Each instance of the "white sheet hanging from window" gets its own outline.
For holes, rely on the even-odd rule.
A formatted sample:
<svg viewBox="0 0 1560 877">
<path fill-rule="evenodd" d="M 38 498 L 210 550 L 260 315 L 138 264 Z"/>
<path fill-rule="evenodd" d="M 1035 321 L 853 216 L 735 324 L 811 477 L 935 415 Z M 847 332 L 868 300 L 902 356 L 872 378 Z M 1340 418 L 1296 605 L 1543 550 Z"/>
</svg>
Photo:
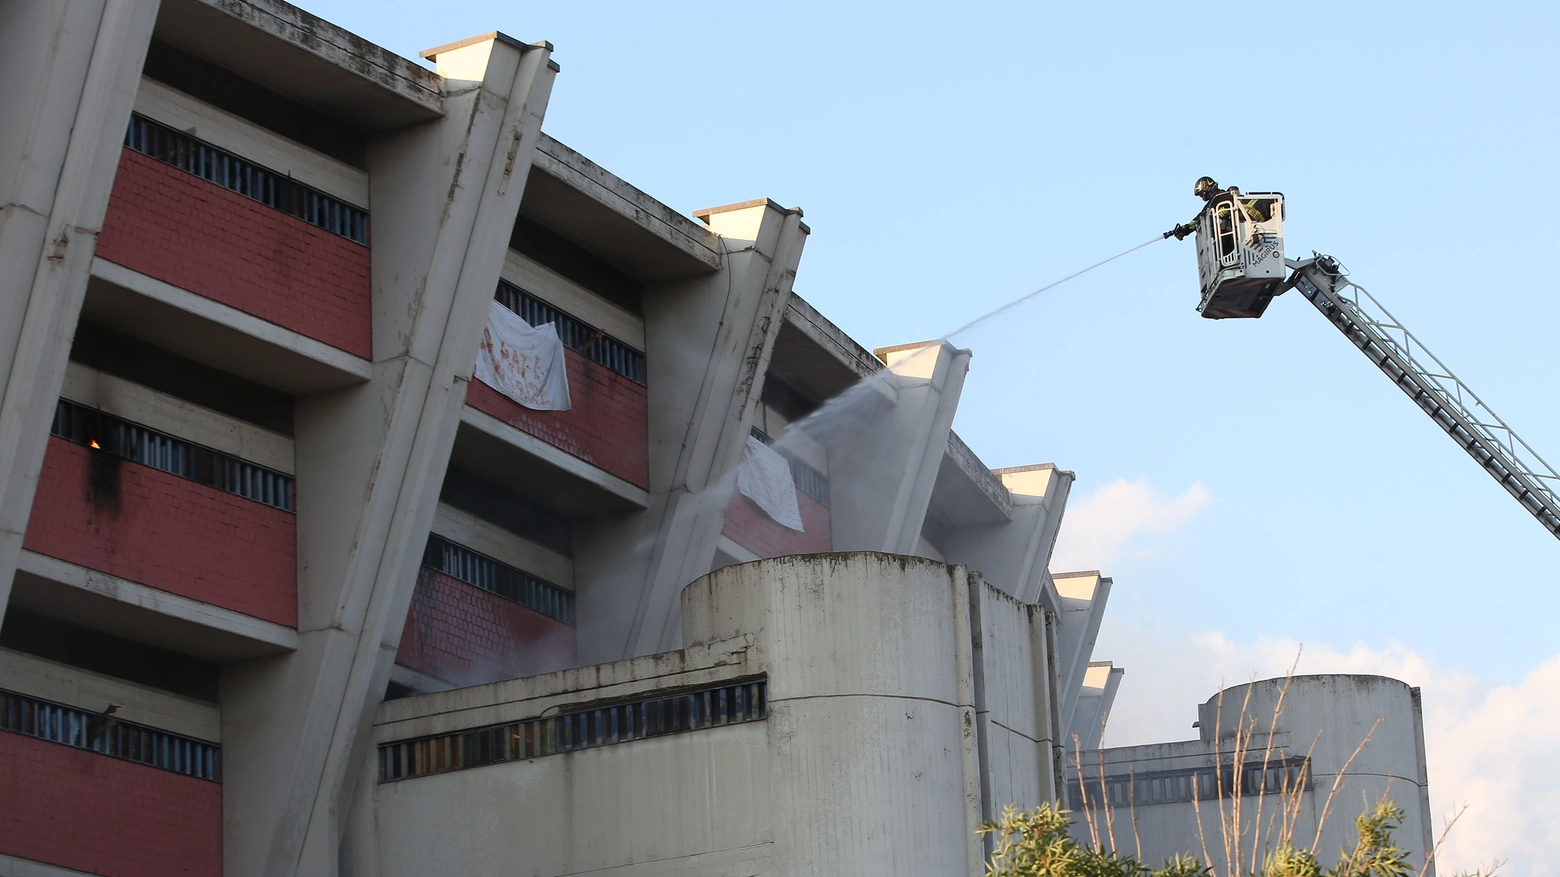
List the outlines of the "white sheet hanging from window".
<svg viewBox="0 0 1560 877">
<path fill-rule="evenodd" d="M 794 484 L 789 463 L 786 458 L 752 435 L 747 438 L 747 446 L 737 474 L 737 487 L 739 492 L 750 499 L 769 516 L 781 525 L 797 531 L 804 531 Z"/>
<path fill-rule="evenodd" d="M 491 302 L 488 320 L 479 349 L 474 377 L 521 405 L 534 410 L 570 410 L 571 403 L 567 381 L 564 346 L 551 322 L 533 328 L 521 317 L 496 300 Z"/>
</svg>

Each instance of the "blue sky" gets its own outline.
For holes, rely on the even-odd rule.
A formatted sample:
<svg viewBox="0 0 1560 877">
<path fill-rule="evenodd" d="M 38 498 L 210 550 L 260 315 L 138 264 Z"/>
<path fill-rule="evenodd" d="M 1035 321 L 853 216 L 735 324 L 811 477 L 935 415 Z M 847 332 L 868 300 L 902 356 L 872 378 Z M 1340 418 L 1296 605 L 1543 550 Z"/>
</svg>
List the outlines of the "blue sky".
<svg viewBox="0 0 1560 877">
<path fill-rule="evenodd" d="M 314 2 L 309 9 L 409 57 L 427 46 L 496 28 L 526 40 L 552 40 L 562 69 L 547 116 L 547 131 L 682 211 L 765 195 L 803 208 L 813 229 L 796 289 L 868 347 L 934 337 L 986 310 L 1162 231 L 1196 212 L 1189 185 L 1202 172 L 1243 188 L 1285 191 L 1289 253 L 1332 252 L 1533 445 L 1560 463 L 1560 420 L 1549 385 L 1559 283 L 1543 268 L 1557 228 L 1554 8 L 1475 12 L 1467 7 L 1361 10 L 1357 4 L 1310 4 L 1303 15 L 1257 4 L 930 7 L 794 3 L 750 8 L 581 3 L 536 5 Z M 1177 494 L 1200 480 L 1213 495 L 1208 511 L 1166 543 L 1117 560 L 1115 611 L 1197 621 L 1233 609 L 1240 628 L 1343 644 L 1388 634 L 1507 681 L 1554 652 L 1559 546 L 1296 295 L 1282 298 L 1261 322 L 1200 321 L 1192 245 L 1159 243 L 958 339 L 976 353 L 956 429 L 993 467 L 1050 460 L 1078 472 L 1080 493 L 1121 477 Z"/>
<path fill-rule="evenodd" d="M 318 0 L 306 8 L 402 54 L 496 28 L 527 41 L 550 39 L 562 68 L 544 124 L 549 133 L 681 211 L 764 196 L 804 208 L 812 231 L 795 289 L 868 347 L 932 338 L 1032 289 L 1142 241 L 1195 213 L 1191 182 L 1206 172 L 1224 184 L 1286 193 L 1288 253 L 1331 252 L 1538 450 L 1560 465 L 1560 422 L 1552 382 L 1560 288 L 1547 258 L 1557 234 L 1555 6 L 1535 4 L 724 4 L 444 4 Z M 1303 641 L 1309 651 L 1398 650 L 1490 690 L 1521 691 L 1556 653 L 1558 544 L 1296 294 L 1279 299 L 1262 321 L 1200 321 L 1192 244 L 1160 242 L 956 340 L 975 352 L 956 428 L 990 466 L 1052 461 L 1077 472 L 1079 500 L 1121 479 L 1167 499 L 1198 491 L 1199 506 L 1172 526 L 1127 532 L 1100 562 L 1117 581 L 1100 657 L 1144 640 L 1216 633 L 1238 643 Z M 1154 671 L 1130 665 L 1118 712 L 1129 709 Z"/>
</svg>

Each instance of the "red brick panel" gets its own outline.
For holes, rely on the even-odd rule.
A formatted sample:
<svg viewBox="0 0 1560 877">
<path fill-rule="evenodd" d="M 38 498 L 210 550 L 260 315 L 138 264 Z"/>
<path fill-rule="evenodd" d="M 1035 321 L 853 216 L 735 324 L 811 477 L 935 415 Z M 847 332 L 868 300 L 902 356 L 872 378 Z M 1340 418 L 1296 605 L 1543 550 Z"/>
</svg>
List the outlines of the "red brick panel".
<svg viewBox="0 0 1560 877">
<path fill-rule="evenodd" d="M 120 460 L 118 497 L 95 495 L 89 482 L 90 450 L 60 438 L 51 436 L 24 541 L 26 549 L 169 592 L 281 624 L 297 626 L 295 515 L 137 463 Z"/>
<path fill-rule="evenodd" d="M 122 153 L 96 255 L 365 358 L 371 356 L 370 250 L 366 247 L 126 148 Z"/>
<path fill-rule="evenodd" d="M 468 404 L 637 486 L 648 489 L 648 434 L 646 388 L 572 350 L 566 350 L 571 411 L 533 411 L 516 403 L 479 381 L 472 380 L 467 396 Z"/>
<path fill-rule="evenodd" d="M 777 523 L 751 500 L 735 490 L 724 519 L 722 534 L 763 558 L 800 554 L 827 552 L 832 550 L 831 518 L 829 509 L 798 489 L 797 496 L 804 531 L 796 531 Z"/>
<path fill-rule="evenodd" d="M 222 874 L 222 797 L 220 784 L 10 732 L 0 734 L 0 853 L 110 877 L 161 877 L 165 875 L 206 875 L 218 877 Z"/>
<path fill-rule="evenodd" d="M 538 674 L 575 667 L 576 635 L 574 628 L 436 570 L 422 566 L 401 641 L 396 662 L 460 687 Z"/>
</svg>

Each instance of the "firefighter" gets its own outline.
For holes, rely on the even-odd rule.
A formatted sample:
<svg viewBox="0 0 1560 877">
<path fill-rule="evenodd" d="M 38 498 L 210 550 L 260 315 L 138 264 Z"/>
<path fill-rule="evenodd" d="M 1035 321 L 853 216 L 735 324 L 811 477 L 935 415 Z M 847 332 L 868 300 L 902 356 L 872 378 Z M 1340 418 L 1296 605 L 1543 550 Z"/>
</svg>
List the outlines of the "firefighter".
<svg viewBox="0 0 1560 877">
<path fill-rule="evenodd" d="M 1205 201 L 1205 209 L 1223 196 L 1229 196 L 1231 201 L 1237 192 L 1234 186 L 1227 190 L 1220 189 L 1216 181 L 1209 176 L 1201 176 L 1194 185 L 1194 194 Z M 1164 236 L 1174 236 L 1178 241 L 1195 233 L 1197 220 L 1201 215 L 1201 210 L 1196 218 L 1185 224 L 1178 225 Z M 1226 206 L 1223 218 L 1228 225 L 1228 210 Z"/>
</svg>

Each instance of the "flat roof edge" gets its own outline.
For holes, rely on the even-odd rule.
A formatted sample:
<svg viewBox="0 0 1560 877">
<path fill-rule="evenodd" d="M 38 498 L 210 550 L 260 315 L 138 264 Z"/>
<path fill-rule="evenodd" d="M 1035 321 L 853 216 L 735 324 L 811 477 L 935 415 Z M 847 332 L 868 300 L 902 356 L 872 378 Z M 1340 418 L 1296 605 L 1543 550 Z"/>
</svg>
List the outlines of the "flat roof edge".
<svg viewBox="0 0 1560 877">
<path fill-rule="evenodd" d="M 710 216 L 726 212 L 745 209 L 758 206 L 765 206 L 787 215 L 803 216 L 803 210 L 799 207 L 792 207 L 788 208 L 769 198 L 760 198 L 692 211 L 691 215 L 707 223 Z M 803 221 L 799 225 L 804 234 L 810 234 L 810 227 Z"/>
<path fill-rule="evenodd" d="M 908 350 L 917 350 L 936 345 L 948 343 L 945 339 L 938 338 L 883 347 L 873 349 L 872 354 L 882 362 L 887 363 L 887 354 Z"/>
<path fill-rule="evenodd" d="M 533 43 L 526 43 L 516 38 L 495 30 L 420 51 L 419 57 L 429 60 L 435 59 L 439 54 L 457 49 L 490 41 L 500 42 L 511 46 L 522 52 L 538 48 L 544 48 L 551 51 L 555 48 L 550 42 L 544 41 Z"/>
<path fill-rule="evenodd" d="M 410 60 L 283 0 L 188 0 L 244 23 L 307 52 L 345 71 L 377 85 L 438 115 L 444 112 L 442 81 L 435 73 Z"/>
<path fill-rule="evenodd" d="M 542 132 L 537 149 L 538 157 L 534 165 L 632 221 L 708 266 L 712 270 L 720 270 L 722 263 L 717 235 L 603 167 L 573 148 Z"/>
<path fill-rule="evenodd" d="M 788 301 L 785 317 L 796 328 L 860 377 L 865 377 L 885 368 L 884 364 L 832 322 L 825 317 L 813 306 L 793 290 Z"/>
<path fill-rule="evenodd" d="M 993 504 L 1006 517 L 1011 519 L 1013 506 L 1011 491 L 1001 482 L 999 478 L 975 453 L 956 432 L 949 430 L 946 454 L 966 476 Z"/>
<path fill-rule="evenodd" d="M 1005 474 L 1058 469 L 1056 464 L 1050 462 L 1018 466 L 995 468 L 990 471 L 998 475 Z M 1066 475 L 1073 475 L 1069 470 L 1058 470 L 1059 474 Z"/>
</svg>

